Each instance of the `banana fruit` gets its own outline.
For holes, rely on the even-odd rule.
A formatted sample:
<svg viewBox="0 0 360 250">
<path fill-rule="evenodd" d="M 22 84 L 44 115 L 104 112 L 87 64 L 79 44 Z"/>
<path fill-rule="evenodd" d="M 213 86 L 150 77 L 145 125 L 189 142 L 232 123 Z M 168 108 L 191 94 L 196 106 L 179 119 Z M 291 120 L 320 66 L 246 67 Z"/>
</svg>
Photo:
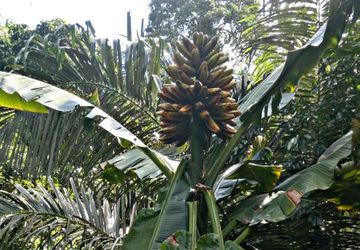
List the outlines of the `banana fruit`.
<svg viewBox="0 0 360 250">
<path fill-rule="evenodd" d="M 174 53 L 174 64 L 167 66 L 166 71 L 173 84 L 165 85 L 158 95 L 164 102 L 158 105 L 159 110 L 156 114 L 160 117 L 160 141 L 167 144 L 174 144 L 179 147 L 186 142 L 191 134 L 193 120 L 199 120 L 203 123 L 204 133 L 208 137 L 213 133 L 224 139 L 230 138 L 236 131 L 236 123 L 232 120 L 239 116 L 238 105 L 235 100 L 231 98 L 231 90 L 237 85 L 232 76 L 233 70 L 223 66 L 229 60 L 228 56 L 220 51 L 219 41 L 219 37 L 214 37 L 210 38 L 205 34 L 197 32 L 193 34 L 192 41 L 184 36 L 176 45 L 178 51 Z"/>
</svg>

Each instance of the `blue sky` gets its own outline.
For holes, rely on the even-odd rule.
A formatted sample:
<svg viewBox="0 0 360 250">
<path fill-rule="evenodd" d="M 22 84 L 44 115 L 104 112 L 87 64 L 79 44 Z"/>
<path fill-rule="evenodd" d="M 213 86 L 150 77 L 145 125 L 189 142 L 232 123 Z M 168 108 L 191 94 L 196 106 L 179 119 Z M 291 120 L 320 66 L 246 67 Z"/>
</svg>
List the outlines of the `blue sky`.
<svg viewBox="0 0 360 250">
<path fill-rule="evenodd" d="M 5 21 L 9 19 L 18 23 L 25 23 L 34 28 L 40 20 L 48 20 L 56 18 L 61 18 L 65 20 L 69 23 L 79 23 L 83 25 L 86 20 L 91 20 L 96 31 L 97 37 L 104 37 L 113 38 L 122 35 L 126 35 L 126 14 L 130 9 L 132 17 L 133 35 L 136 35 L 136 31 L 141 29 L 141 19 L 145 17 L 145 26 L 147 23 L 147 17 L 149 13 L 148 5 L 151 0 L 0 0 L 0 24 L 4 24 Z"/>
</svg>

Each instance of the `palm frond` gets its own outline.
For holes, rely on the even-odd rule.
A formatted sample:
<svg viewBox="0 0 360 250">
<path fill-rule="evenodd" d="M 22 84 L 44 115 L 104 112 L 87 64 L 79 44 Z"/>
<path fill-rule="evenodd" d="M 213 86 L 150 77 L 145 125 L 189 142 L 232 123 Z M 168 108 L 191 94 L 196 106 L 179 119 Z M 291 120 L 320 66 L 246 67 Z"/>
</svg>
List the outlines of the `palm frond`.
<svg viewBox="0 0 360 250">
<path fill-rule="evenodd" d="M 138 102 L 143 107 L 148 107 L 153 111 L 157 101 L 156 94 L 158 90 L 154 81 L 153 76 L 159 74 L 162 57 L 165 49 L 168 45 L 161 39 L 140 40 L 136 42 L 128 43 L 123 43 L 118 39 L 114 40 L 111 47 L 107 39 L 96 39 L 80 25 L 65 26 L 57 32 L 64 35 L 58 38 L 55 34 L 50 34 L 45 37 L 36 36 L 29 40 L 27 45 L 18 56 L 17 61 L 24 66 L 23 73 L 29 74 L 33 77 L 47 80 L 53 84 L 58 86 L 72 88 L 76 91 L 87 94 L 96 87 L 101 91 L 105 88 L 110 89 L 118 94 L 131 98 Z M 126 46 L 126 50 L 121 48 Z"/>
<path fill-rule="evenodd" d="M 74 181 L 70 178 L 71 189 L 58 189 L 50 177 L 49 179 L 50 191 L 39 185 L 34 189 L 27 189 L 19 185 L 16 185 L 17 192 L 9 193 L 5 191 L 0 191 L 0 234 L 2 237 L 1 245 L 4 247 L 12 247 L 38 249 L 50 248 L 53 249 L 69 247 L 77 248 L 85 246 L 100 249 L 108 249 L 118 247 L 120 243 L 120 239 L 123 235 L 119 227 L 121 222 L 119 214 L 120 208 L 120 202 L 113 204 L 104 199 L 101 204 L 96 201 L 92 193 L 81 187 L 80 190 L 76 187 Z"/>
<path fill-rule="evenodd" d="M 8 122 L 14 117 L 14 111 L 10 109 L 2 107 L 0 107 L 0 128 L 6 124 Z"/>
<path fill-rule="evenodd" d="M 244 53 L 252 57 L 260 51 L 265 51 L 277 54 L 285 55 L 286 52 L 302 47 L 308 39 L 308 38 L 312 36 L 320 25 L 318 15 L 319 10 L 317 1 L 312 0 L 302 1 L 301 2 L 295 1 L 278 0 L 276 1 L 264 1 L 263 4 L 258 6 L 258 13 L 252 13 L 253 17 L 255 15 L 253 22 L 249 22 L 248 17 L 246 17 L 241 21 L 248 22 L 248 26 L 239 33 L 238 35 L 242 42 L 235 46 Z"/>
</svg>

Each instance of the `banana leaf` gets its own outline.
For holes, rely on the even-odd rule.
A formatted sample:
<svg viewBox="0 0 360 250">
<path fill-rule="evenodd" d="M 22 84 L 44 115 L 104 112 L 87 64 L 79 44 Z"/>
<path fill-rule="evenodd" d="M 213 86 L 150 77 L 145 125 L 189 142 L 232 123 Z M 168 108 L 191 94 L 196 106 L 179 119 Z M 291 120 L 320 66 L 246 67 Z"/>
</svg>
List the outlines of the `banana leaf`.
<svg viewBox="0 0 360 250">
<path fill-rule="evenodd" d="M 122 248 L 123 250 L 142 249 L 146 249 L 148 246 L 150 241 L 158 218 L 158 214 L 152 210 L 141 210 L 138 215 L 136 219 L 130 229 L 129 232 L 124 239 L 124 243 Z"/>
<path fill-rule="evenodd" d="M 251 197 L 241 202 L 239 206 L 235 210 L 230 213 L 229 218 L 235 219 L 239 222 L 253 225 L 264 221 L 277 222 L 286 219 L 296 208 L 300 201 L 302 196 L 314 190 L 325 190 L 331 187 L 334 182 L 334 175 L 336 167 L 339 161 L 351 154 L 352 145 L 351 144 L 352 132 L 349 132 L 331 145 L 320 157 L 317 163 L 299 172 L 278 185 L 274 189 L 276 193 L 269 195 L 264 194 Z"/>
<path fill-rule="evenodd" d="M 190 166 L 188 160 L 183 160 L 178 167 L 169 187 L 167 194 L 160 212 L 156 226 L 152 236 L 151 240 L 147 249 L 158 249 L 164 240 L 165 240 L 175 232 L 179 230 L 187 230 L 188 222 L 187 200 L 189 196 L 191 187 L 187 178 L 188 174 L 186 168 Z"/>
<path fill-rule="evenodd" d="M 145 154 L 141 150 L 137 149 L 132 149 L 101 164 L 101 165 L 104 170 L 102 173 L 103 177 L 113 183 L 121 183 L 126 174 L 134 173 L 140 181 L 147 178 L 153 179 L 161 176 L 162 173 L 154 162 Z M 175 171 L 179 163 L 178 161 L 172 160 L 167 157 L 159 152 L 153 150 L 151 151 L 159 157 L 163 159 L 170 164 L 172 171 Z M 114 180 L 115 176 L 117 176 L 118 180 Z M 115 167 L 116 169 L 112 168 Z"/>
<path fill-rule="evenodd" d="M 125 139 L 140 147 L 147 147 L 144 143 L 124 127 L 100 109 L 96 107 L 92 104 L 71 93 L 51 85 L 44 82 L 27 77 L 15 74 L 4 72 L 0 72 L 0 93 L 10 94 L 9 99 L 20 97 L 23 99 L 21 103 L 25 103 L 23 106 L 19 106 L 14 103 L 8 101 L 8 99 L 0 99 L 0 106 L 19 109 L 25 111 L 39 110 L 41 106 L 44 109 L 49 108 L 63 112 L 73 111 L 78 106 L 92 108 L 86 117 L 93 120 L 95 117 L 99 117 L 103 120 L 98 125 L 117 137 Z"/>
</svg>

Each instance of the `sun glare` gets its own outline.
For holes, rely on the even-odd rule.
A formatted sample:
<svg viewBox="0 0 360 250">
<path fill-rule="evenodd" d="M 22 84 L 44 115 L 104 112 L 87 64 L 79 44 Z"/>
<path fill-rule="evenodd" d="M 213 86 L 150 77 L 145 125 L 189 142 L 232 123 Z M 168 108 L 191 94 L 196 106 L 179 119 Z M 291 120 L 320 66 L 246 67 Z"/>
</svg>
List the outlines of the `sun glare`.
<svg viewBox="0 0 360 250">
<path fill-rule="evenodd" d="M 0 25 L 4 24 L 7 20 L 11 20 L 17 23 L 24 23 L 33 28 L 42 20 L 50 20 L 55 18 L 59 18 L 63 19 L 69 23 L 79 23 L 84 26 L 85 21 L 90 20 L 95 28 L 97 37 L 107 37 L 111 38 L 126 35 L 126 22 L 127 12 L 131 10 L 132 22 L 132 32 L 134 36 L 141 28 L 141 19 L 144 18 L 146 22 L 149 11 L 148 5 L 150 0 L 104 0 L 100 1 L 90 0 L 6 0 L 0 0 Z"/>
</svg>

